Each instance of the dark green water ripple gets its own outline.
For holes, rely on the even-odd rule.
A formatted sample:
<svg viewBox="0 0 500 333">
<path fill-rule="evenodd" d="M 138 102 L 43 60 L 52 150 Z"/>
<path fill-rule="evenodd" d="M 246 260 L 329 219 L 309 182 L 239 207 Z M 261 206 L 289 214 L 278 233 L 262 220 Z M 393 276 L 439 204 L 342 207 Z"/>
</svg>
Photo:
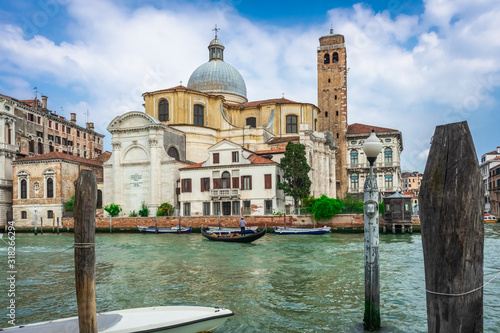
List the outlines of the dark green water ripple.
<svg viewBox="0 0 500 333">
<path fill-rule="evenodd" d="M 361 332 L 364 307 L 364 259 L 362 234 L 334 234 L 318 236 L 291 235 L 287 236 L 267 235 L 253 244 L 233 244 L 209 242 L 197 234 L 183 235 L 99 234 L 96 237 L 96 287 L 98 311 L 162 305 L 188 305 L 221 306 L 231 309 L 236 315 L 217 332 Z M 16 241 L 17 281 L 16 304 L 18 324 L 76 315 L 73 250 L 62 252 L 72 246 L 73 234 L 37 236 L 18 233 Z M 382 332 L 427 332 L 423 259 L 420 235 L 392 235 L 380 235 L 380 267 Z M 500 276 L 484 288 L 484 318 L 485 332 L 500 332 Z M 484 270 L 486 282 L 499 272 L 500 225 L 486 225 Z M 6 326 L 7 290 L 0 290 L 0 326 Z M 0 248 L 0 270 L 7 272 L 6 245 Z"/>
</svg>

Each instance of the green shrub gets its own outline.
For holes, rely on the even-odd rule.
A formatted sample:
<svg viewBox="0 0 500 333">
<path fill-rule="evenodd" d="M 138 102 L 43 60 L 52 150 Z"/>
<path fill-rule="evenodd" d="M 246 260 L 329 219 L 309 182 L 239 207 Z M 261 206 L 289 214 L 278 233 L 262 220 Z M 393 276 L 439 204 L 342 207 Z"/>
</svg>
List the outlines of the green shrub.
<svg viewBox="0 0 500 333">
<path fill-rule="evenodd" d="M 130 210 L 129 217 L 136 217 L 140 215 L 134 210 L 132 210 L 131 212 Z"/>
<path fill-rule="evenodd" d="M 323 220 L 330 219 L 341 211 L 343 204 L 339 200 L 327 197 L 326 195 L 322 195 L 320 198 L 316 199 L 312 208 L 312 213 L 314 214 L 315 220 Z"/>
<path fill-rule="evenodd" d="M 141 208 L 138 212 L 138 214 L 142 217 L 147 217 L 149 214 L 149 209 L 146 203 L 142 201 Z"/>
<path fill-rule="evenodd" d="M 74 210 L 75 199 L 75 195 L 73 195 L 69 201 L 64 202 L 64 206 L 66 211 L 73 212 Z"/>
<path fill-rule="evenodd" d="M 103 209 L 112 217 L 118 216 L 122 209 L 119 204 L 110 203 L 112 204 L 106 205 L 108 206 L 103 206 Z"/>
<path fill-rule="evenodd" d="M 344 207 L 342 210 L 343 213 L 355 213 L 362 214 L 364 211 L 364 205 L 363 201 L 350 195 L 348 195 L 344 198 L 339 200 L 343 203 Z"/>
<path fill-rule="evenodd" d="M 167 202 L 165 202 L 160 205 L 157 212 L 157 216 L 172 216 L 175 210 L 174 206 Z"/>
</svg>

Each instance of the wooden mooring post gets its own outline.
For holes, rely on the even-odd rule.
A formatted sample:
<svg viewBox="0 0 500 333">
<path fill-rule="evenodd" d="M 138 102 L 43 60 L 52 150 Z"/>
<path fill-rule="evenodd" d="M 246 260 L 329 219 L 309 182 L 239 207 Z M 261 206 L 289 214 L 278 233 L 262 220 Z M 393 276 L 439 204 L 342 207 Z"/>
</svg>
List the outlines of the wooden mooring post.
<svg viewBox="0 0 500 333">
<path fill-rule="evenodd" d="M 82 170 L 75 184 L 74 231 L 75 242 L 74 246 L 75 260 L 75 270 L 76 292 L 78 309 L 79 329 L 79 333 L 97 333 L 96 303 L 95 296 L 95 248 L 94 244 L 95 238 L 95 215 L 97 199 L 97 184 L 94 172 L 89 170 Z"/>
<path fill-rule="evenodd" d="M 478 161 L 470 131 L 466 122 L 461 122 L 436 127 L 422 182 L 419 198 L 421 226 L 425 271 L 428 333 L 447 332 L 483 332 L 483 268 L 484 246 L 484 223 L 483 219 L 484 201 L 482 190 L 482 181 Z"/>
</svg>

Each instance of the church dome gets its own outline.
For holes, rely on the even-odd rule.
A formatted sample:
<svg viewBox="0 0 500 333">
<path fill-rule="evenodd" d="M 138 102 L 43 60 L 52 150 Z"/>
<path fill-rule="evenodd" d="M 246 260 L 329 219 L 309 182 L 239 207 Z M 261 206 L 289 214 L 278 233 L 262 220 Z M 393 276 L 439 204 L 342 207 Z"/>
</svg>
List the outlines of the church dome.
<svg viewBox="0 0 500 333">
<path fill-rule="evenodd" d="M 219 94 L 224 95 L 228 101 L 232 102 L 241 103 L 247 101 L 246 94 L 246 85 L 243 78 L 237 69 L 223 61 L 223 53 L 224 47 L 221 41 L 217 37 L 209 43 L 209 62 L 198 67 L 192 74 L 189 79 L 187 87 L 191 89 L 203 92 Z"/>
</svg>

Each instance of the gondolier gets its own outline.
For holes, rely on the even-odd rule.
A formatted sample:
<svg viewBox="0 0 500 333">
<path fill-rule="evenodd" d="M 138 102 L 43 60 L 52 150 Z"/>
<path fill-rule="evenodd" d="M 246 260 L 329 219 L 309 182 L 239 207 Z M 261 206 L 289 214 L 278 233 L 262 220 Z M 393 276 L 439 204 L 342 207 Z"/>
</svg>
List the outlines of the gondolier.
<svg viewBox="0 0 500 333">
<path fill-rule="evenodd" d="M 241 235 L 245 235 L 246 229 L 245 231 L 246 223 L 245 218 L 241 217 L 240 222 Z"/>
</svg>

